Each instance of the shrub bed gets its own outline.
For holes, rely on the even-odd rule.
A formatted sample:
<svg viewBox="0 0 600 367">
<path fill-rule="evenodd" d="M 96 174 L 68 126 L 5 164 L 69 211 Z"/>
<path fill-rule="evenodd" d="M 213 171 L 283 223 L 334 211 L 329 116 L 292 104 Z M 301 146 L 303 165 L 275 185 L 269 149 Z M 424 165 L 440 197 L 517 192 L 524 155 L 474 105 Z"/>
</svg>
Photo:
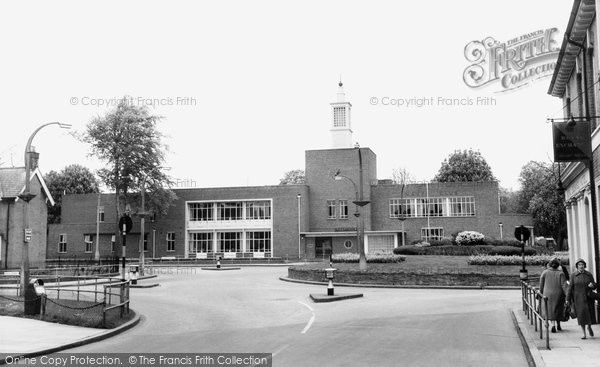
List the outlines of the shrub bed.
<svg viewBox="0 0 600 367">
<path fill-rule="evenodd" d="M 453 245 L 437 246 L 430 246 L 406 245 L 394 249 L 392 253 L 399 255 L 433 255 L 456 256 L 491 255 L 521 255 L 521 247 L 505 246 L 482 245 L 466 246 L 457 246 Z M 525 255 L 530 255 L 540 254 L 544 252 L 532 247 L 525 247 Z"/>
<path fill-rule="evenodd" d="M 371 254 L 366 255 L 367 263 L 399 263 L 406 260 L 405 256 L 394 254 Z M 332 255 L 332 262 L 337 263 L 359 263 L 359 254 L 355 253 L 343 253 L 341 254 L 336 254 Z"/>
<path fill-rule="evenodd" d="M 523 260 L 521 256 L 511 256 L 475 255 L 468 258 L 467 263 L 470 265 L 521 265 Z M 539 255 L 535 256 L 525 256 L 525 265 L 537 265 L 546 266 L 547 263 L 555 257 L 554 255 Z M 564 265 L 569 265 L 569 260 L 568 256 L 564 257 L 560 256 L 561 263 Z"/>
</svg>

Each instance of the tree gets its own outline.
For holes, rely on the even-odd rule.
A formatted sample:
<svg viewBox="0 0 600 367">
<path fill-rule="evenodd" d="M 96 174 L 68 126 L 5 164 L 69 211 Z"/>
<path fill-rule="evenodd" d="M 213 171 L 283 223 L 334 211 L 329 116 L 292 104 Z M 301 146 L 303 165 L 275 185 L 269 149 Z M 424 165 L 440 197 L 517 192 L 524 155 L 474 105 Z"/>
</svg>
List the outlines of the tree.
<svg viewBox="0 0 600 367">
<path fill-rule="evenodd" d="M 557 185 L 559 181 L 558 171 L 564 168 L 564 164 L 546 163 L 542 162 L 530 161 L 522 168 L 520 176 L 521 189 L 518 196 L 518 206 L 519 210 L 532 214 L 534 225 L 534 232 L 540 235 L 556 238 L 559 250 L 563 248 L 563 240 L 566 236 L 566 213 L 564 203 L 564 193 L 557 190 Z"/>
<path fill-rule="evenodd" d="M 118 104 L 115 108 L 102 117 L 95 117 L 87 126 L 82 139 L 91 145 L 92 154 L 106 163 L 106 168 L 99 170 L 98 174 L 105 185 L 115 191 L 115 201 L 116 219 L 126 210 L 126 204 L 136 203 L 139 194 L 142 182 L 146 179 L 149 203 L 154 203 L 154 209 L 149 205 L 151 209 L 161 213 L 166 212 L 176 196 L 169 190 L 164 188 L 171 184 L 168 176 L 160 170 L 164 160 L 164 151 L 166 147 L 161 141 L 162 135 L 158 130 L 156 125 L 160 121 L 161 117 L 150 114 L 146 106 L 136 106 L 129 102 L 133 99 L 126 96 Z M 151 200 L 153 196 L 162 199 Z"/>
<path fill-rule="evenodd" d="M 56 204 L 53 207 L 48 201 L 48 223 L 60 223 L 61 217 L 61 212 L 62 198 L 63 194 L 77 194 L 98 193 L 99 189 L 98 178 L 87 168 L 77 164 L 73 164 L 65 167 L 61 172 L 52 171 L 48 172 L 44 177 L 47 186 Z"/>
<path fill-rule="evenodd" d="M 433 181 L 442 182 L 486 181 L 495 180 L 490 167 L 479 151 L 470 150 L 455 150 L 448 158 L 443 161 L 441 167 Z"/>
<path fill-rule="evenodd" d="M 414 181 L 413 177 L 406 168 L 402 167 L 393 169 L 392 174 L 392 181 L 400 186 L 400 200 L 401 202 L 404 196 L 404 191 L 406 186 L 410 181 Z M 406 218 L 405 211 L 400 208 L 400 212 L 396 212 L 397 217 L 401 222 L 401 246 L 404 246 L 406 242 L 405 224 L 404 222 Z"/>
<path fill-rule="evenodd" d="M 303 184 L 306 182 L 305 178 L 305 174 L 304 170 L 300 169 L 295 169 L 297 170 L 292 170 L 285 173 L 283 178 L 281 179 L 279 184 L 281 185 L 292 184 Z"/>
<path fill-rule="evenodd" d="M 411 173 L 404 167 L 400 167 L 398 168 L 394 168 L 392 171 L 392 180 L 395 184 L 404 185 L 405 185 L 412 181 L 416 181 L 415 180 Z"/>
<path fill-rule="evenodd" d="M 520 210 L 520 208 L 518 204 L 518 200 L 520 191 L 515 191 L 511 189 L 501 187 L 499 188 L 500 208 L 500 213 L 527 213 L 527 211 Z"/>
</svg>

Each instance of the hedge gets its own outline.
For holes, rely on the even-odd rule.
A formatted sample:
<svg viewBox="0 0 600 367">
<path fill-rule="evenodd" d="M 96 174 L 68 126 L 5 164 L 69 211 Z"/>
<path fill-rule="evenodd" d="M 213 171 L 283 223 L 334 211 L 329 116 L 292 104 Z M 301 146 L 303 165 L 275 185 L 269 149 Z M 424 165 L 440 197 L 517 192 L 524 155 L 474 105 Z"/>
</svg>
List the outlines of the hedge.
<svg viewBox="0 0 600 367">
<path fill-rule="evenodd" d="M 365 256 L 368 263 L 398 263 L 406 260 L 405 256 L 394 254 L 369 254 Z M 332 262 L 337 263 L 359 263 L 359 254 L 355 253 L 343 253 L 341 254 L 332 254 Z"/>
<path fill-rule="evenodd" d="M 521 265 L 523 260 L 521 256 L 501 256 L 481 255 L 476 256 L 471 256 L 467 261 L 469 265 Z M 553 255 L 540 255 L 536 256 L 525 256 L 525 265 L 539 265 L 546 266 L 549 261 L 556 257 Z M 560 256 L 559 255 L 562 265 L 568 265 L 569 261 L 568 254 L 566 257 Z"/>
<path fill-rule="evenodd" d="M 488 255 L 521 255 L 521 247 L 505 246 L 481 245 L 467 246 L 444 245 L 442 246 L 424 246 L 408 245 L 395 248 L 392 253 L 399 255 L 436 255 L 459 256 Z M 539 249 L 530 247 L 525 247 L 525 255 L 533 255 L 544 253 L 543 249 Z"/>
</svg>

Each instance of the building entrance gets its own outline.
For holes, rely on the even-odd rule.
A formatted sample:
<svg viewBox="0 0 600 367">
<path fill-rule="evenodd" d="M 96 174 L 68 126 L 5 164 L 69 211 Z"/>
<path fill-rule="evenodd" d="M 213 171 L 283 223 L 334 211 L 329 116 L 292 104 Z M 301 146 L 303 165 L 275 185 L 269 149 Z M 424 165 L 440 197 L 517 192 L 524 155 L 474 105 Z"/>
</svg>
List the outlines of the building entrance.
<svg viewBox="0 0 600 367">
<path fill-rule="evenodd" d="M 318 258 L 328 258 L 332 253 L 332 238 L 330 237 L 317 237 L 315 240 L 315 257 Z"/>
</svg>

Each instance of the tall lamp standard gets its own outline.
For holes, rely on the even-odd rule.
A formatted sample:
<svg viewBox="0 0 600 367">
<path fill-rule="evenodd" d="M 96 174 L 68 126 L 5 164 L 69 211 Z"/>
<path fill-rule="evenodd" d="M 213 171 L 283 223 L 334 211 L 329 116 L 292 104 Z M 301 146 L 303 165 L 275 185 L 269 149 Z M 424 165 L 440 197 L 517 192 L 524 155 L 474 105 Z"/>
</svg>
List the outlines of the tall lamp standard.
<svg viewBox="0 0 600 367">
<path fill-rule="evenodd" d="M 58 122 L 51 122 L 39 126 L 30 136 L 27 142 L 24 155 L 25 165 L 25 189 L 18 197 L 25 202 L 24 215 L 24 235 L 23 246 L 21 256 L 21 294 L 25 294 L 25 288 L 29 281 L 30 270 L 29 267 L 29 262 L 28 245 L 32 236 L 32 231 L 29 227 L 29 203 L 36 195 L 31 192 L 31 187 L 30 182 L 31 176 L 32 162 L 37 168 L 37 161 L 40 154 L 32 150 L 31 144 L 38 131 L 47 126 L 52 125 L 58 125 L 64 129 L 70 129 L 71 125 Z"/>
<path fill-rule="evenodd" d="M 367 264 L 364 249 L 362 236 L 364 235 L 364 219 L 361 215 L 361 208 L 369 203 L 369 201 L 363 201 L 359 195 L 359 192 L 355 183 L 352 179 L 348 177 L 341 174 L 339 170 L 334 174 L 334 179 L 339 181 L 343 178 L 347 179 L 352 183 L 355 190 L 356 196 L 356 200 L 352 202 L 357 206 L 357 210 L 355 214 L 354 214 L 357 218 L 357 237 L 359 256 L 359 268 L 362 272 L 367 269 Z"/>
<path fill-rule="evenodd" d="M 158 168 L 165 170 L 170 170 L 170 167 L 157 167 L 143 175 L 141 185 L 141 212 L 137 214 L 141 217 L 140 226 L 140 239 L 139 246 L 140 255 L 139 259 L 140 263 L 140 275 L 144 276 L 145 251 L 144 244 L 147 243 L 145 239 L 145 218 L 150 217 L 150 213 L 145 211 L 145 190 L 146 182 L 148 175 Z"/>
<path fill-rule="evenodd" d="M 298 223 L 298 254 L 299 260 L 301 257 L 301 195 L 299 192 L 297 195 Z"/>
</svg>

